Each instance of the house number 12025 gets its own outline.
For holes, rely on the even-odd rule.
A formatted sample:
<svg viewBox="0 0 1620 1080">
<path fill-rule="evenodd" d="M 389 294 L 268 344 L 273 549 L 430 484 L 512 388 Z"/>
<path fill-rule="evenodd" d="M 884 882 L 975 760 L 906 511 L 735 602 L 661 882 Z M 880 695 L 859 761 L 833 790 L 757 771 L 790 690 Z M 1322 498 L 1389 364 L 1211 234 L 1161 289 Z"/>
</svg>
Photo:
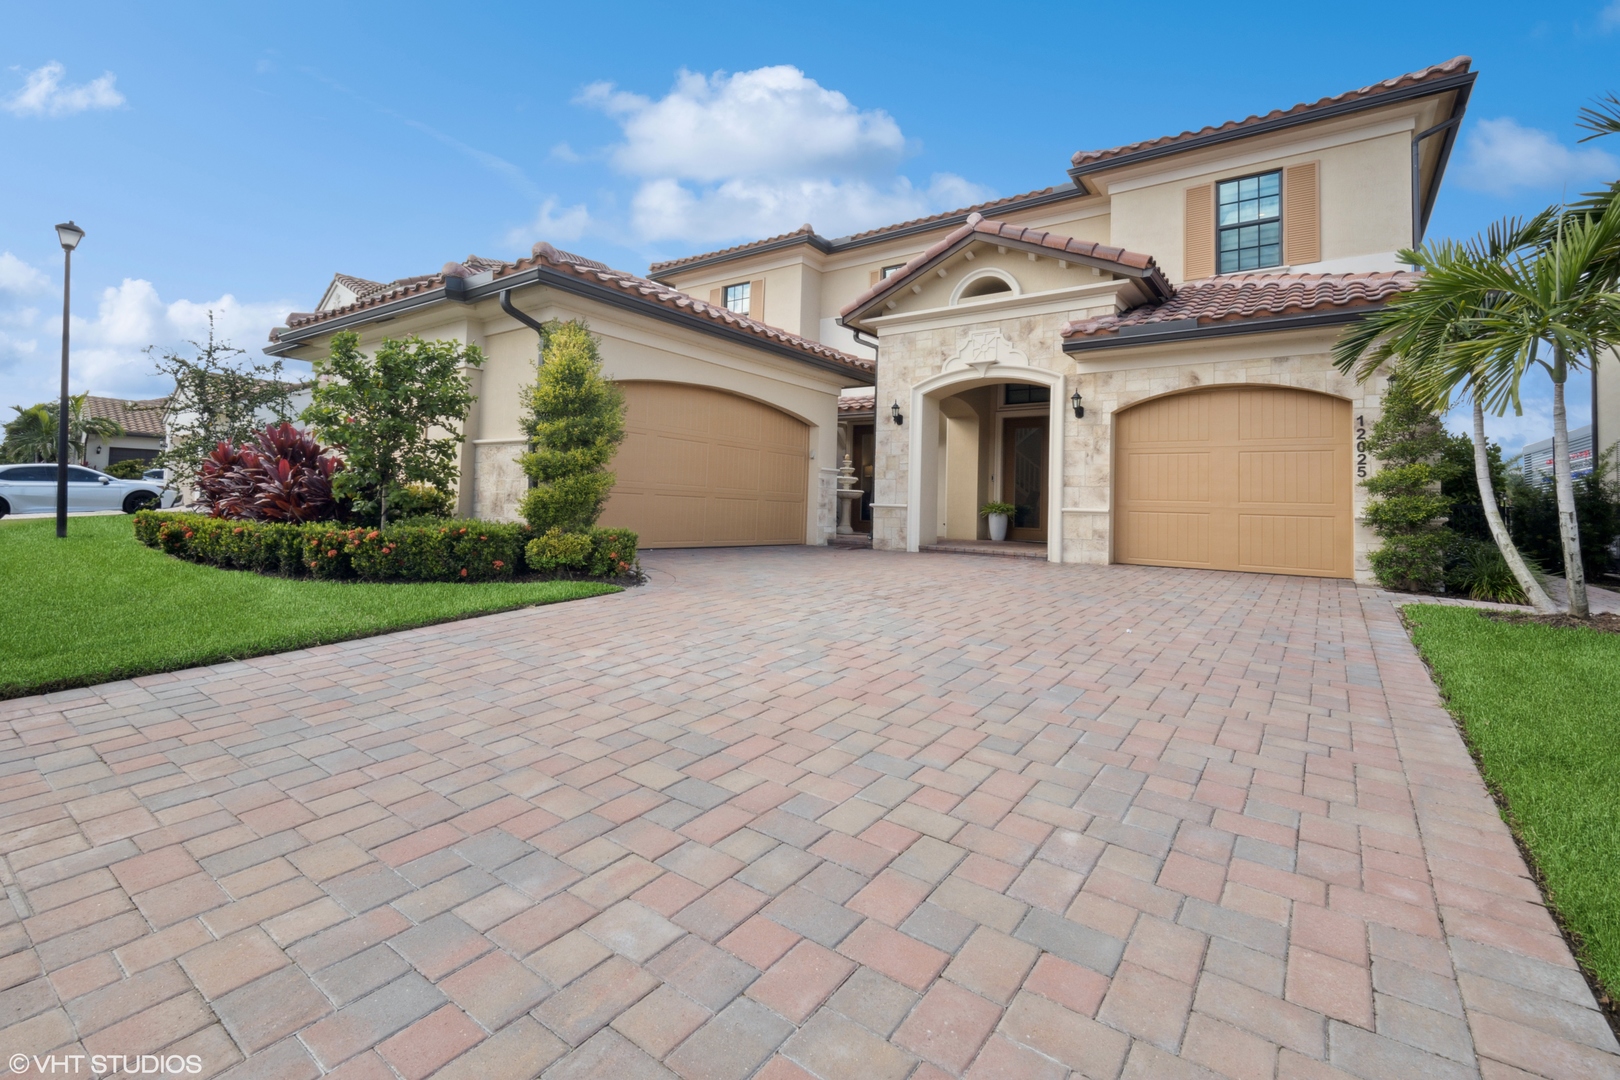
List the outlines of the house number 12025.
<svg viewBox="0 0 1620 1080">
<path fill-rule="evenodd" d="M 1364 416 L 1356 416 L 1355 444 L 1356 456 L 1356 474 L 1358 478 L 1365 478 L 1368 474 L 1367 465 L 1366 442 L 1367 433 Z"/>
</svg>

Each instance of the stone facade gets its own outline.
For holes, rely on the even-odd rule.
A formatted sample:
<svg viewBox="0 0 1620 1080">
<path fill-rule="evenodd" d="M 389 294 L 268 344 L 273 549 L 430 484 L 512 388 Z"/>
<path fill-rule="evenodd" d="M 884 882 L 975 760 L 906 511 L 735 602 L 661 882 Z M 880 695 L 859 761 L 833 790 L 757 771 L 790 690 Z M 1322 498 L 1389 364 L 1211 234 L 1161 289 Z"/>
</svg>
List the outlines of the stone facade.
<svg viewBox="0 0 1620 1080">
<path fill-rule="evenodd" d="M 528 478 L 519 463 L 524 447 L 521 440 L 478 443 L 475 448 L 475 516 L 484 520 L 519 521 L 519 507 L 529 488 Z"/>
</svg>

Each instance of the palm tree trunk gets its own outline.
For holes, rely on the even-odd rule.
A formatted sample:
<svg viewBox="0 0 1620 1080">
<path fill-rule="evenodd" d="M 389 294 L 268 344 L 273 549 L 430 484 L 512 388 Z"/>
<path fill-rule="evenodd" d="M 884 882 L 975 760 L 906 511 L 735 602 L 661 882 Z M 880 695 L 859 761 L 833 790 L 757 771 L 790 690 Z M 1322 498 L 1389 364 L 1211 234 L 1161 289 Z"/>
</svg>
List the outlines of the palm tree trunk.
<svg viewBox="0 0 1620 1080">
<path fill-rule="evenodd" d="M 1569 459 L 1567 416 L 1565 406 L 1565 385 L 1568 367 L 1562 345 L 1555 347 L 1555 361 L 1553 373 L 1554 467 L 1556 503 L 1564 558 L 1568 614 L 1575 618 L 1588 618 L 1589 610 L 1574 502 L 1573 482 Z"/>
<path fill-rule="evenodd" d="M 1473 444 L 1476 478 L 1481 496 L 1481 504 L 1492 536 L 1529 603 L 1538 614 L 1554 614 L 1557 607 L 1531 572 L 1513 541 L 1501 517 L 1490 469 L 1485 430 L 1483 409 L 1476 387 L 1473 396 Z"/>
</svg>

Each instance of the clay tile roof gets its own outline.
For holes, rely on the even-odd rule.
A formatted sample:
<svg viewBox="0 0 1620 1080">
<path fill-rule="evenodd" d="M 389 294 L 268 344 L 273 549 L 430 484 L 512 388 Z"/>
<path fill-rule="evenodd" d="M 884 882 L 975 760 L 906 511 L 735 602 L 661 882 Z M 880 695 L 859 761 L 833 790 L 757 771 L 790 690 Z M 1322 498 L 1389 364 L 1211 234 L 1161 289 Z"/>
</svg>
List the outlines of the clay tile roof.
<svg viewBox="0 0 1620 1080">
<path fill-rule="evenodd" d="M 1420 276 L 1410 270 L 1335 274 L 1250 274 L 1221 276 L 1183 283 L 1169 300 L 1155 304 L 1144 304 L 1119 314 L 1070 322 L 1061 333 L 1066 340 L 1115 334 L 1129 327 L 1143 327 L 1164 323 L 1193 323 L 1203 325 L 1296 314 L 1332 308 L 1338 309 L 1377 305 L 1398 293 L 1414 288 Z"/>
<path fill-rule="evenodd" d="M 932 222 L 989 210 L 1024 200 L 1053 194 L 1057 189 L 1051 186 L 1036 190 L 999 198 L 970 206 L 942 212 L 855 233 L 839 239 L 843 241 L 860 240 Z M 1077 190 L 1076 194 L 1085 194 Z"/>
<path fill-rule="evenodd" d="M 1101 150 L 1077 151 L 1071 158 L 1072 166 L 1080 167 L 1221 132 L 1233 131 L 1283 117 L 1308 113 L 1322 108 L 1367 98 L 1467 71 L 1472 63 L 1469 56 L 1458 56 L 1447 61 L 1358 89 L 1283 109 L 1274 110 L 1262 116 L 1252 115 L 1244 119 L 1208 126 L 1201 129 Z"/>
<path fill-rule="evenodd" d="M 337 272 L 334 276 L 336 282 L 345 286 L 358 297 L 362 297 L 386 288 L 386 284 Z"/>
<path fill-rule="evenodd" d="M 838 404 L 838 411 L 842 414 L 871 412 L 875 410 L 875 392 L 862 395 L 845 395 L 840 397 Z"/>
<path fill-rule="evenodd" d="M 1135 271 L 1131 276 L 1153 279 L 1160 295 L 1169 295 L 1172 289 L 1150 255 L 985 218 L 975 212 L 960 226 L 939 240 L 892 275 L 875 283 L 842 309 L 841 316 L 846 317 L 869 306 L 873 301 L 893 291 L 961 242 L 970 238 L 985 240 L 1002 239 L 1043 248 L 1055 259 L 1067 255 L 1114 264 L 1122 270 Z"/>
<path fill-rule="evenodd" d="M 736 245 L 714 251 L 651 263 L 649 273 L 659 273 L 691 263 L 723 255 L 730 255 L 800 237 L 807 243 L 813 238 L 825 245 L 827 241 L 815 233 L 813 226 L 807 223 L 787 233 Z"/>
<path fill-rule="evenodd" d="M 163 419 L 167 398 L 135 400 L 94 396 L 87 396 L 83 406 L 84 413 L 89 417 L 112 420 L 122 426 L 126 434 L 149 437 L 162 437 L 164 433 Z"/>
<path fill-rule="evenodd" d="M 610 268 L 600 262 L 557 249 L 543 241 L 534 245 L 531 256 L 513 263 L 472 256 L 460 263 L 447 263 L 438 274 L 399 279 L 383 289 L 346 306 L 314 313 L 291 313 L 286 320 L 286 329 L 298 329 L 442 287 L 447 276 L 466 277 L 489 270 L 496 279 L 539 266 L 564 271 L 602 290 L 629 297 L 638 302 L 683 312 L 797 351 L 811 357 L 869 375 L 875 372 L 875 361 L 853 355 L 748 318 L 676 290 L 669 286 Z M 271 341 L 280 341 L 280 329 L 271 330 Z"/>
</svg>

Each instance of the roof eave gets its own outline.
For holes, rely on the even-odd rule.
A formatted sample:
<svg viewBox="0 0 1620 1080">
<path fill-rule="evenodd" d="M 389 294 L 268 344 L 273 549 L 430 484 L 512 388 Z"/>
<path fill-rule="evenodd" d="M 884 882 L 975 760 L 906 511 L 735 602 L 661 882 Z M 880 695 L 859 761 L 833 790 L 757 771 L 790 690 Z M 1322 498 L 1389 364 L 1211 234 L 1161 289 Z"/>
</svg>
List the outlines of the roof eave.
<svg viewBox="0 0 1620 1080">
<path fill-rule="evenodd" d="M 543 265 L 466 287 L 452 297 L 444 286 L 370 308 L 280 332 L 278 339 L 263 351 L 272 356 L 288 355 L 314 339 L 333 332 L 389 319 L 440 303 L 472 303 L 497 297 L 503 290 L 539 284 L 745 345 L 846 376 L 863 385 L 875 385 L 875 374 L 783 344 L 702 316 L 670 309 L 658 304 L 643 304 L 613 288 L 595 285 L 572 274 Z"/>
<path fill-rule="evenodd" d="M 1115 332 L 1078 337 L 1064 342 L 1062 351 L 1069 354 L 1119 348 L 1131 348 L 1150 345 L 1175 343 L 1203 339 L 1316 328 L 1344 324 L 1357 321 L 1382 305 L 1366 304 L 1349 308 L 1338 308 L 1328 311 L 1225 321 L 1134 333 Z"/>
<path fill-rule="evenodd" d="M 1267 119 L 1115 156 L 1100 159 L 1068 168 L 1068 174 L 1077 185 L 1084 184 L 1084 176 L 1169 156 L 1335 117 L 1458 90 L 1462 91 L 1464 102 L 1477 76 L 1477 72 L 1467 71 L 1410 86 Z M 1454 127 L 1446 149 L 1447 154 L 1456 132 Z"/>
</svg>

